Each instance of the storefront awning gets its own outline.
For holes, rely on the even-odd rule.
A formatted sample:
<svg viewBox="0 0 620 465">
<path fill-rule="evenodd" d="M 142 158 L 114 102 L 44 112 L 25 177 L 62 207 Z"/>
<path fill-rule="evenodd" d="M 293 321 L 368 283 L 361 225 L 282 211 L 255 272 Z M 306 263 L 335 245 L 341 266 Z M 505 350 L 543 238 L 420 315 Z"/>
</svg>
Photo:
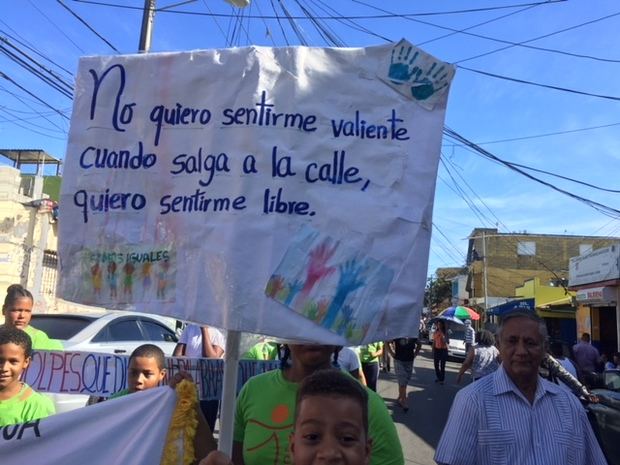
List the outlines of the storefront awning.
<svg viewBox="0 0 620 465">
<path fill-rule="evenodd" d="M 571 307 L 572 305 L 572 296 L 570 295 L 566 295 L 565 297 L 551 301 L 546 302 L 543 304 L 536 305 L 538 309 L 550 309 L 550 307 L 558 306 L 565 307 Z"/>
<path fill-rule="evenodd" d="M 494 315 L 501 316 L 507 312 L 519 310 L 524 311 L 534 311 L 535 307 L 535 299 L 531 298 L 529 299 L 521 299 L 515 300 L 498 305 L 487 309 L 486 314 L 489 315 Z"/>
</svg>

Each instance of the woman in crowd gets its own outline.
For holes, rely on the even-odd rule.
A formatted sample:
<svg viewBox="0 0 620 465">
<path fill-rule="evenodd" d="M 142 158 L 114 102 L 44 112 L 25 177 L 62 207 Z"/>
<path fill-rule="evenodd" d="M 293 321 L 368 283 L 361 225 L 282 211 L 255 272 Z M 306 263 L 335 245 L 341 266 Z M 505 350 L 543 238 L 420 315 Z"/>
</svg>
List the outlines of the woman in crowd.
<svg viewBox="0 0 620 465">
<path fill-rule="evenodd" d="M 483 330 L 476 333 L 476 345 L 470 348 L 460 369 L 457 378 L 457 383 L 461 382 L 464 373 L 471 368 L 472 379 L 475 381 L 495 371 L 500 366 L 499 356 L 499 352 L 495 345 L 495 340 L 494 335 L 489 331 Z"/>
<path fill-rule="evenodd" d="M 434 367 L 436 375 L 436 383 L 444 384 L 445 380 L 445 367 L 448 356 L 448 350 L 449 338 L 447 332 L 446 325 L 443 320 L 437 320 L 436 325 L 436 330 L 434 331 L 432 343 L 433 351 Z"/>
<path fill-rule="evenodd" d="M 362 368 L 368 387 L 372 390 L 376 392 L 377 382 L 379 374 L 379 362 L 380 358 L 383 354 L 383 342 L 376 342 L 360 347 L 360 357 L 362 365 Z"/>
<path fill-rule="evenodd" d="M 14 284 L 8 287 L 2 310 L 4 317 L 4 326 L 13 327 L 24 331 L 30 336 L 33 350 L 63 350 L 62 342 L 49 338 L 46 333 L 31 326 L 32 311 L 34 302 L 32 294 L 25 288 L 18 284 Z"/>
<path fill-rule="evenodd" d="M 335 369 L 334 364 L 337 360 L 337 351 L 335 346 L 290 344 L 285 347 L 280 369 L 268 372 L 252 377 L 243 387 L 237 399 L 234 434 L 233 453 L 233 464 L 238 465 L 267 465 L 288 463 L 288 441 L 293 429 L 297 391 L 302 380 L 319 370 Z M 369 435 L 372 440 L 371 465 L 402 465 L 404 461 L 397 432 L 382 398 L 368 389 L 369 427 Z"/>
</svg>

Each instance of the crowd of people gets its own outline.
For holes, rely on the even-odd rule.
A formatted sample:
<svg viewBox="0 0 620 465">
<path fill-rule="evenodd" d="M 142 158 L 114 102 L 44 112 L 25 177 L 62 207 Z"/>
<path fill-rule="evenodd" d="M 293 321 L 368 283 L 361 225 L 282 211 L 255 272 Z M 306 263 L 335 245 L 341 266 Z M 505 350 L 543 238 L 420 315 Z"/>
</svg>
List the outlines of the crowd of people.
<svg viewBox="0 0 620 465">
<path fill-rule="evenodd" d="M 394 423 L 383 399 L 376 391 L 380 368 L 391 371 L 387 361 L 393 359 L 398 389 L 396 402 L 405 413 L 409 410 L 407 391 L 421 347 L 418 337 L 404 337 L 355 348 L 263 340 L 250 349 L 243 357 L 258 360 L 279 360 L 280 368 L 253 377 L 246 382 L 237 398 L 234 418 L 222 419 L 234 423 L 232 457 L 216 451 L 214 433 L 219 401 L 201 401 L 196 409 L 197 426 L 194 440 L 195 460 L 203 465 L 242 465 L 338 463 L 348 464 L 397 465 L 404 463 L 402 448 Z M 573 349 L 574 361 L 564 356 L 563 347 L 554 343 L 547 354 L 545 323 L 533 313 L 516 311 L 503 316 L 496 334 L 482 329 L 469 337 L 467 354 L 456 379 L 459 384 L 470 371 L 472 382 L 457 393 L 435 455 L 437 464 L 590 464 L 597 465 L 606 463 L 579 399 L 593 400 L 586 386 L 592 373 L 604 362 L 607 369 L 618 369 L 618 353 L 609 360 L 602 359 L 585 333 Z M 5 324 L 0 327 L 0 427 L 44 418 L 54 413 L 54 406 L 48 397 L 36 392 L 20 379 L 31 360 L 33 350 L 62 350 L 62 345 L 31 325 L 33 296 L 23 286 L 13 285 L 8 288 L 2 309 Z M 127 387 L 104 402 L 160 386 L 166 377 L 164 352 L 155 345 L 145 344 L 133 351 L 128 362 Z M 197 358 L 222 358 L 225 350 L 225 334 L 214 328 L 189 324 L 185 328 L 173 355 Z M 450 333 L 442 320 L 438 320 L 431 341 L 437 383 L 444 384 Z M 167 383 L 173 389 L 190 375 L 181 372 L 170 378 Z M 540 376 L 540 366 L 547 368 L 549 380 Z"/>
</svg>

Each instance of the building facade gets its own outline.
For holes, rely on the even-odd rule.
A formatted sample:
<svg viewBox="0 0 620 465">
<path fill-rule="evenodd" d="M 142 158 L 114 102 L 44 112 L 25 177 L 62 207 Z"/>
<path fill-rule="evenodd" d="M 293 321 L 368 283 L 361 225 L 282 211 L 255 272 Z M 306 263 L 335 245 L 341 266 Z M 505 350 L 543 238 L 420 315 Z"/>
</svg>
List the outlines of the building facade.
<svg viewBox="0 0 620 465">
<path fill-rule="evenodd" d="M 603 237 L 520 233 L 500 233 L 496 228 L 475 228 L 469 236 L 467 259 L 468 274 L 466 287 L 470 303 L 478 305 L 483 308 L 488 308 L 502 304 L 515 298 L 515 290 L 528 280 L 537 278 L 543 286 L 567 287 L 569 274 L 569 261 L 571 257 L 581 255 L 594 249 L 617 243 L 618 238 Z"/>
<path fill-rule="evenodd" d="M 578 333 L 588 332 L 591 336 L 593 344 L 597 346 L 602 353 L 609 354 L 620 350 L 620 241 L 612 245 L 596 249 L 589 253 L 584 255 L 572 257 L 570 261 L 569 282 L 569 287 L 576 292 L 577 309 L 576 316 Z"/>
</svg>

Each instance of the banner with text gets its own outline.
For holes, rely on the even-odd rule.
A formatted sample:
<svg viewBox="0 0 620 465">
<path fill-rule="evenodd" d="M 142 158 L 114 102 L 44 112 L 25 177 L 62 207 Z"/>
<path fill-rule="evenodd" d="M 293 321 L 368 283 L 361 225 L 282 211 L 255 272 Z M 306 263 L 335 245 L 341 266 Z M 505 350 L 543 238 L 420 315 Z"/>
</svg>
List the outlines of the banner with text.
<svg viewBox="0 0 620 465">
<path fill-rule="evenodd" d="M 80 409 L 21 424 L 1 427 L 2 433 L 0 437 L 0 455 L 4 464 L 88 465 L 101 465 L 118 464 L 129 465 L 160 464 L 169 427 L 175 407 L 177 397 L 174 390 L 166 387 L 150 390 Z"/>
<path fill-rule="evenodd" d="M 404 40 L 383 46 L 345 49 L 296 47 L 284 48 L 255 47 L 188 52 L 81 58 L 79 66 L 61 198 L 59 294 L 62 298 L 86 304 L 151 312 L 230 329 L 326 343 L 358 343 L 416 334 L 423 301 L 437 169 L 449 86 L 455 70 Z"/>
<path fill-rule="evenodd" d="M 76 352 L 68 351 L 62 352 L 34 351 L 30 366 L 24 371 L 23 380 L 39 393 L 81 394 L 107 397 L 126 388 L 129 356 L 100 353 Z M 221 399 L 222 392 L 224 361 L 220 360 L 198 359 L 167 357 L 165 366 L 168 374 L 161 384 L 167 384 L 169 378 L 179 371 L 189 372 L 197 386 L 200 399 L 205 400 Z M 237 392 L 250 377 L 278 368 L 281 365 L 279 361 L 240 360 L 239 365 Z"/>
</svg>

